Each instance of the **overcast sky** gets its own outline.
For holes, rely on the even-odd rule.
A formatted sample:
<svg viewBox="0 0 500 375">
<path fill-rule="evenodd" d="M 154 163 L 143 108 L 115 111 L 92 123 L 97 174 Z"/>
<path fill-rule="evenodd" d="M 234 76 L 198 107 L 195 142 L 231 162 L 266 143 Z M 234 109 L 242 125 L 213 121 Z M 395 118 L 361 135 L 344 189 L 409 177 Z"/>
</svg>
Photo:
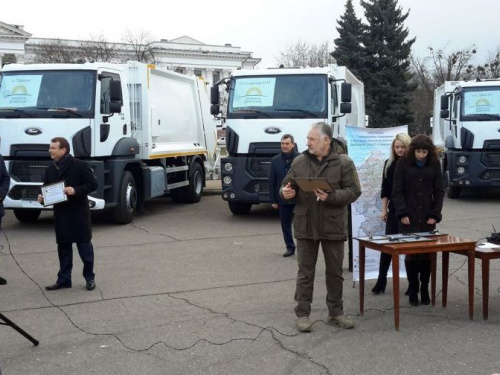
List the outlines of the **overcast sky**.
<svg viewBox="0 0 500 375">
<path fill-rule="evenodd" d="M 1 7 L 0 21 L 12 24 L 23 25 L 25 30 L 37 37 L 87 39 L 91 36 L 103 35 L 108 41 L 121 41 L 126 30 L 136 33 L 140 30 L 147 30 L 155 40 L 189 36 L 205 44 L 219 45 L 229 43 L 246 51 L 253 52 L 253 57 L 262 58 L 261 68 L 276 65 L 275 57 L 289 45 L 295 44 L 299 40 L 316 44 L 328 42 L 333 50 L 333 39 L 338 36 L 336 29 L 338 18 L 345 12 L 345 0 L 253 0 L 248 2 L 235 0 L 166 0 L 157 5 L 152 2 L 124 0 L 85 1 L 57 0 L 25 0 L 21 1 L 9 1 Z M 418 37 L 414 47 L 415 55 L 422 57 L 427 55 L 426 47 L 431 46 L 439 48 L 449 44 L 448 51 L 464 48 L 475 43 L 478 47 L 478 56 L 474 62 L 481 63 L 489 55 L 500 49 L 500 0 L 399 0 L 399 4 L 405 11 L 410 9 L 410 15 L 405 23 L 412 37 Z M 359 0 L 353 0 L 358 18 L 363 16 L 363 9 L 359 4 Z"/>
</svg>

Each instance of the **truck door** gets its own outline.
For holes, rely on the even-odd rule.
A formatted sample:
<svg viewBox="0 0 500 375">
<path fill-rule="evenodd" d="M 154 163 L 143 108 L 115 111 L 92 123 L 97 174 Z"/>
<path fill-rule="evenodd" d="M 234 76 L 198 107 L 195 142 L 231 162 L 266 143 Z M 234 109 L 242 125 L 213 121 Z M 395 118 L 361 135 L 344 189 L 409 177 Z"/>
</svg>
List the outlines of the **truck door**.
<svg viewBox="0 0 500 375">
<path fill-rule="evenodd" d="M 123 137 L 130 136 L 129 131 L 129 122 L 125 114 L 128 103 L 126 103 L 126 92 L 123 92 L 123 104 L 121 113 L 110 114 L 111 91 L 110 87 L 112 81 L 120 81 L 120 76 L 116 73 L 107 72 L 103 71 L 99 76 L 96 99 L 96 119 L 95 130 L 93 133 L 93 144 L 94 156 L 107 156 L 111 154 L 117 141 Z"/>
</svg>

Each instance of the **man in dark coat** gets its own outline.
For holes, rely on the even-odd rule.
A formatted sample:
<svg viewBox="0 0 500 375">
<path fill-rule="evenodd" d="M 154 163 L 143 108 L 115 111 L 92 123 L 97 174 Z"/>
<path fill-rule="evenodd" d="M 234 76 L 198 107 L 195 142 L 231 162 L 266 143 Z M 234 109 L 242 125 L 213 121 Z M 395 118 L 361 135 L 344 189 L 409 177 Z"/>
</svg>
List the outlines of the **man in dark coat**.
<svg viewBox="0 0 500 375">
<path fill-rule="evenodd" d="M 8 192 L 10 184 L 10 178 L 8 173 L 2 156 L 0 154 L 0 232 L 1 230 L 1 221 L 4 214 L 4 209 L 3 202 Z M 4 285 L 8 283 L 4 278 L 0 277 L 0 285 Z"/>
<path fill-rule="evenodd" d="M 354 322 L 344 314 L 342 297 L 343 293 L 343 275 L 344 243 L 348 237 L 348 213 L 347 206 L 355 201 L 361 194 L 359 178 L 353 162 L 343 151 L 338 143 L 333 139 L 332 128 L 324 122 L 318 122 L 313 125 L 307 136 L 307 150 L 295 158 L 289 171 L 282 183 L 280 193 L 285 200 L 296 199 L 294 218 L 294 232 L 297 243 L 298 269 L 295 295 L 297 320 L 296 324 L 299 331 L 308 333 L 311 329 L 310 317 L 314 286 L 315 272 L 320 243 L 325 261 L 325 279 L 327 291 L 326 303 L 329 311 L 328 324 L 347 329 L 354 327 Z M 298 189 L 295 178 L 325 178 L 331 187 L 332 192 L 316 188 L 312 193 Z"/>
<path fill-rule="evenodd" d="M 295 253 L 295 245 L 292 234 L 292 224 L 293 212 L 295 205 L 293 201 L 286 201 L 281 198 L 279 192 L 281 184 L 289 169 L 294 158 L 299 155 L 295 148 L 294 137 L 290 134 L 286 134 L 281 137 L 281 152 L 271 160 L 271 164 L 269 178 L 269 195 L 271 206 L 275 209 L 279 209 L 279 213 L 283 235 L 286 247 L 286 252 L 282 255 L 287 258 Z"/>
<path fill-rule="evenodd" d="M 67 196 L 67 201 L 54 204 L 54 215 L 56 239 L 58 246 L 58 252 L 60 267 L 56 283 L 45 288 L 49 290 L 57 290 L 63 288 L 72 288 L 71 278 L 73 254 L 72 243 L 76 243 L 80 257 L 84 265 L 83 270 L 87 290 L 95 289 L 95 276 L 93 271 L 94 259 L 93 246 L 91 242 L 92 234 L 89 204 L 87 195 L 97 189 L 97 183 L 92 170 L 87 163 L 71 156 L 69 142 L 64 138 L 58 137 L 51 140 L 49 152 L 54 163 L 46 169 L 44 184 L 49 184 L 64 181 L 65 185 L 64 191 Z M 43 203 L 43 197 L 40 193 L 38 197 L 38 202 Z"/>
</svg>

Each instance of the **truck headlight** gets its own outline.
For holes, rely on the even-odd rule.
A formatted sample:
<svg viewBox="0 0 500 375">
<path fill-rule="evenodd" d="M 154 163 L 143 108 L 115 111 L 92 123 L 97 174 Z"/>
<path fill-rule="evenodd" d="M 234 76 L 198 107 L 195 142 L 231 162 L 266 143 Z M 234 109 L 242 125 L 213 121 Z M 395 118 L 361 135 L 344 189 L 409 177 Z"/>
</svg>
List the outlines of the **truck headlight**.
<svg viewBox="0 0 500 375">
<path fill-rule="evenodd" d="M 223 179 L 223 183 L 226 185 L 231 185 L 232 183 L 232 178 L 229 176 L 225 176 Z"/>
<path fill-rule="evenodd" d="M 459 157 L 458 160 L 459 163 L 463 164 L 467 162 L 467 160 L 466 156 L 463 156 L 463 155 Z"/>
<path fill-rule="evenodd" d="M 233 167 L 231 163 L 225 163 L 224 166 L 225 171 L 229 172 L 233 170 Z"/>
<path fill-rule="evenodd" d="M 457 173 L 460 174 L 464 174 L 465 172 L 465 168 L 463 167 L 458 167 L 457 169 Z"/>
</svg>

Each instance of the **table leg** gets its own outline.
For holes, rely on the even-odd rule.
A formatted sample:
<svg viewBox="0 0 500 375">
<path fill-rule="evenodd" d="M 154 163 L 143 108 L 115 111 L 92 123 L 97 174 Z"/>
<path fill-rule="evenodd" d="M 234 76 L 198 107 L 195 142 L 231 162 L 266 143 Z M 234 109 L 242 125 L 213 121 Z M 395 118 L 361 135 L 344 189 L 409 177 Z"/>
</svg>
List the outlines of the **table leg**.
<svg viewBox="0 0 500 375">
<path fill-rule="evenodd" d="M 474 284 L 475 262 L 475 244 L 473 248 L 469 250 L 468 255 L 468 263 L 469 285 L 469 316 L 471 320 L 473 320 L 474 302 Z"/>
<path fill-rule="evenodd" d="M 444 251 L 442 254 L 442 304 L 443 308 L 447 308 L 447 293 L 448 285 L 449 263 L 449 252 Z"/>
<path fill-rule="evenodd" d="M 359 290 L 360 294 L 360 313 L 362 317 L 364 313 L 364 297 L 365 275 L 365 247 L 361 245 L 359 247 L 359 279 L 360 286 Z"/>
<path fill-rule="evenodd" d="M 393 251 L 392 256 L 392 260 L 393 282 L 393 288 L 394 310 L 394 315 L 395 327 L 396 331 L 399 331 L 399 284 L 400 286 L 399 279 L 399 254 Z"/>
<path fill-rule="evenodd" d="M 488 320 L 489 297 L 489 277 L 490 263 L 489 259 L 482 258 L 482 283 L 483 305 L 483 318 L 484 320 Z"/>
<path fill-rule="evenodd" d="M 437 253 L 431 253 L 431 302 L 433 307 L 435 306 L 436 286 L 436 269 L 437 257 Z"/>
</svg>

